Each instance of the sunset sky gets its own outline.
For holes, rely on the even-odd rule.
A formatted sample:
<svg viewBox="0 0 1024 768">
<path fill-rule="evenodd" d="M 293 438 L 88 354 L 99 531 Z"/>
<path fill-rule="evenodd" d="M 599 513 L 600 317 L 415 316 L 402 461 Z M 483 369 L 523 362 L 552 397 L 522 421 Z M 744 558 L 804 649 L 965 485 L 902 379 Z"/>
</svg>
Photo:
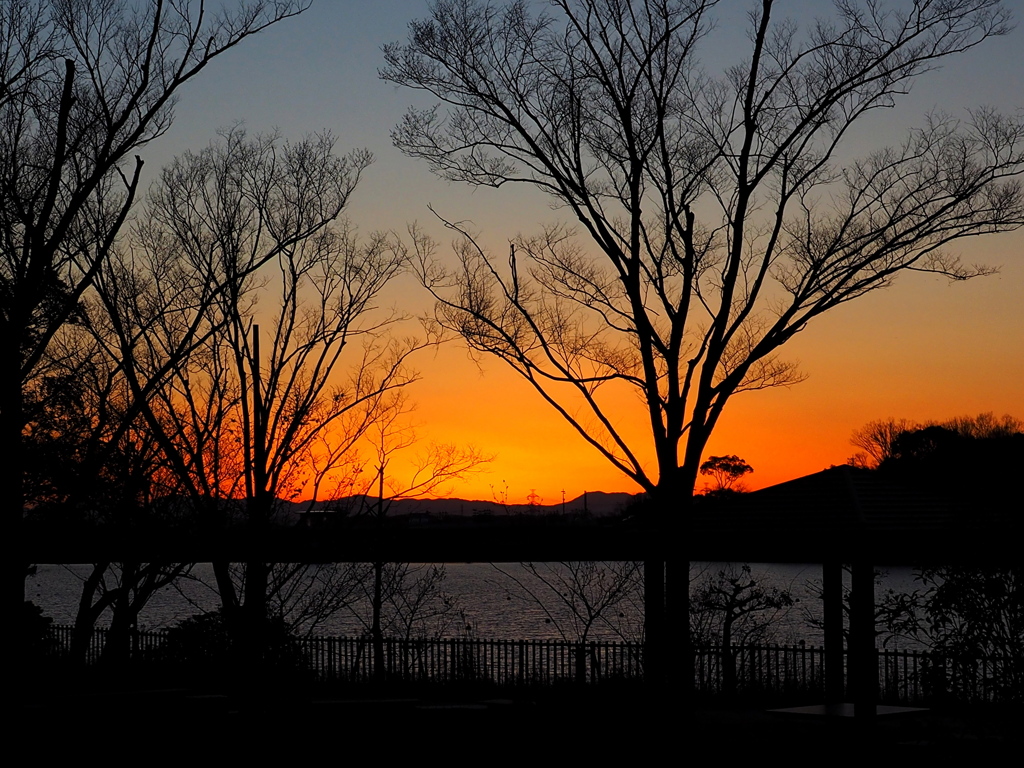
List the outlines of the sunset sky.
<svg viewBox="0 0 1024 768">
<path fill-rule="evenodd" d="M 931 275 L 904 275 L 892 288 L 872 294 L 815 321 L 783 350 L 785 358 L 798 361 L 808 380 L 794 387 L 740 395 L 732 401 L 708 448 L 708 454 L 739 454 L 756 469 L 747 485 L 758 488 L 842 463 L 856 451 L 848 442 L 852 431 L 871 420 L 889 417 L 929 420 L 989 411 L 1024 417 L 1024 231 L 961 242 L 958 247 L 965 261 L 1000 267 L 999 275 L 955 284 Z M 427 3 L 419 0 L 315 0 L 312 8 L 298 18 L 281 23 L 224 55 L 181 91 L 173 128 L 143 151 L 148 182 L 174 154 L 208 145 L 218 129 L 242 121 L 252 134 L 277 130 L 286 138 L 328 129 L 338 136 L 338 151 L 366 147 L 377 158 L 362 179 L 347 214 L 361 232 L 383 229 L 403 232 L 415 220 L 447 248 L 450 238 L 428 210 L 428 203 L 449 219 L 471 222 L 483 241 L 501 252 L 513 236 L 532 233 L 561 216 L 535 188 L 472 189 L 438 180 L 422 162 L 406 158 L 390 144 L 389 132 L 410 104 L 429 105 L 425 96 L 398 88 L 377 78 L 382 44 L 405 39 L 407 22 L 427 14 Z M 453 495 L 488 499 L 507 488 L 509 502 L 522 503 L 533 488 L 546 504 L 576 497 L 585 490 L 638 491 L 497 360 L 486 360 L 477 368 L 457 342 L 418 360 L 422 379 L 411 392 L 420 439 L 472 445 L 497 457 L 483 472 L 447 488 Z M 966 108 L 988 104 L 1007 111 L 1024 107 L 1024 28 L 945 62 L 943 69 L 924 76 L 897 109 L 877 117 L 851 140 L 850 149 L 869 149 L 901 141 L 905 128 L 920 124 L 925 113 L 936 108 L 961 116 Z M 704 64 L 716 73 L 747 56 L 743 25 L 750 2 L 722 0 L 717 37 Z M 410 275 L 394 286 L 386 300 L 410 313 L 428 313 L 432 302 Z M 825 7 L 817 2 L 779 2 L 779 11 L 798 19 L 808 19 Z M 646 446 L 643 407 L 631 400 L 622 407 L 636 409 L 635 441 Z M 1009 2 L 1019 20 L 1024 21 L 1024 1 Z"/>
</svg>

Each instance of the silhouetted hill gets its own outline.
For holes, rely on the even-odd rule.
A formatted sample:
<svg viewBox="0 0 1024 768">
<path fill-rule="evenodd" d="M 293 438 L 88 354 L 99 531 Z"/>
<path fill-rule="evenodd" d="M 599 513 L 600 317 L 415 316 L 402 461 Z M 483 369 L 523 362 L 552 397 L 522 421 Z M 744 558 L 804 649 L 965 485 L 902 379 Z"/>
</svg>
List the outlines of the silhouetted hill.
<svg viewBox="0 0 1024 768">
<path fill-rule="evenodd" d="M 459 498 L 439 499 L 407 499 L 387 502 L 387 517 L 426 516 L 431 518 L 460 517 L 500 517 L 561 515 L 600 518 L 618 515 L 634 498 L 633 494 L 596 492 L 586 493 L 564 504 L 502 504 L 496 501 L 468 500 Z M 356 495 L 310 508 L 309 502 L 285 503 L 285 516 L 298 520 L 307 514 L 338 514 L 349 516 L 372 513 L 379 501 L 373 496 Z"/>
</svg>

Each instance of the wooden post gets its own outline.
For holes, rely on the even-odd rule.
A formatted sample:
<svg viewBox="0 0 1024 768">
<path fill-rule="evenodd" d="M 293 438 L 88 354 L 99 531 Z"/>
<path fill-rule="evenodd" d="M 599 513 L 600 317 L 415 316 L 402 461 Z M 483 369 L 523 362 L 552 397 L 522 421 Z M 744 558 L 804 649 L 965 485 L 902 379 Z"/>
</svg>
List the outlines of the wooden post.
<svg viewBox="0 0 1024 768">
<path fill-rule="evenodd" d="M 845 699 L 843 611 L 842 564 L 834 559 L 822 564 L 822 591 L 824 630 L 825 680 L 825 704 L 838 704 Z"/>
<path fill-rule="evenodd" d="M 858 721 L 872 722 L 877 714 L 878 665 L 875 647 L 874 604 L 874 580 L 873 565 L 865 561 L 857 561 L 852 568 L 852 581 L 850 631 L 850 662 L 855 716 Z"/>
</svg>

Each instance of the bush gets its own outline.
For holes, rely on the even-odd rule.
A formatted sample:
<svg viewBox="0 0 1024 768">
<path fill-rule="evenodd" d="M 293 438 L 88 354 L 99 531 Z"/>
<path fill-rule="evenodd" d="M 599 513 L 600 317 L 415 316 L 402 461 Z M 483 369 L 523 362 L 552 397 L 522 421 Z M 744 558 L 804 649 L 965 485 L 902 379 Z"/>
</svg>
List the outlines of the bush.
<svg viewBox="0 0 1024 768">
<path fill-rule="evenodd" d="M 184 620 L 168 630 L 165 655 L 167 662 L 191 675 L 197 675 L 210 680 L 222 680 L 226 674 L 252 674 L 252 668 L 247 666 L 238 626 L 234 626 L 219 612 L 199 614 Z M 260 672 L 274 675 L 301 678 L 309 674 L 310 664 L 291 629 L 281 617 L 271 617 L 266 621 L 260 663 Z"/>
<path fill-rule="evenodd" d="M 27 657 L 31 659 L 36 659 L 52 654 L 52 641 L 49 636 L 49 629 L 52 619 L 43 615 L 42 609 L 29 600 L 25 600 L 23 604 L 23 613 L 20 625 L 22 633 L 22 647 Z"/>
</svg>

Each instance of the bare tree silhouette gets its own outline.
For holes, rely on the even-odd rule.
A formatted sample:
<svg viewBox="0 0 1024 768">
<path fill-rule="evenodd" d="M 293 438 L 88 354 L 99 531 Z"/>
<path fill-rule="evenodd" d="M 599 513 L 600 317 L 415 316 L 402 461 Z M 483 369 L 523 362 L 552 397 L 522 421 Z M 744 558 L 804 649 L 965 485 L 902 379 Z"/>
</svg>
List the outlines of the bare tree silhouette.
<svg viewBox="0 0 1024 768">
<path fill-rule="evenodd" d="M 474 353 L 496 356 L 521 375 L 593 448 L 651 495 L 664 535 L 656 535 L 645 581 L 648 592 L 649 653 L 664 634 L 661 559 L 685 558 L 682 531 L 705 447 L 729 400 L 740 392 L 792 384 L 802 379 L 794 364 L 779 357 L 782 347 L 816 318 L 916 270 L 963 281 L 991 270 L 963 264 L 946 247 L 967 237 L 1017 229 L 1024 221 L 1024 119 L 978 108 L 962 119 L 935 113 L 901 143 L 852 160 L 843 143 L 865 116 L 895 106 L 922 74 L 1011 27 L 1009 10 L 998 0 L 954 0 L 885 10 L 873 3 L 837 2 L 832 18 L 806 23 L 780 18 L 774 1 L 764 0 L 750 14 L 749 49 L 719 77 L 701 67 L 701 47 L 713 25 L 713 2 L 694 0 L 625 3 L 612 0 L 557 0 L 544 13 L 521 1 L 499 6 L 474 0 L 443 0 L 432 5 L 429 19 L 412 21 L 407 41 L 386 46 L 383 79 L 429 94 L 437 104 L 409 110 L 392 134 L 395 145 L 445 179 L 481 186 L 528 184 L 546 193 L 579 225 L 556 224 L 512 240 L 510 253 L 490 254 L 467 225 L 443 218 L 457 236 L 455 269 L 434 257 L 434 243 L 419 237 L 420 277 L 436 298 L 439 322 L 462 336 Z M 622 389 L 635 391 L 650 429 L 644 450 L 626 435 L 637 416 L 613 405 Z M 672 567 L 671 602 L 685 611 L 686 567 Z"/>
<path fill-rule="evenodd" d="M 415 426 L 409 419 L 412 408 L 402 391 L 391 395 L 391 406 L 372 426 L 367 437 L 375 452 L 374 471 L 363 482 L 360 496 L 365 506 L 356 512 L 373 516 L 378 539 L 384 535 L 386 517 L 394 501 L 425 498 L 442 493 L 449 483 L 476 472 L 493 458 L 473 446 L 463 447 L 452 444 L 431 443 L 418 453 L 407 475 L 401 476 L 388 468 L 395 457 L 418 444 Z M 459 607 L 456 600 L 442 590 L 446 572 L 443 564 L 417 564 L 384 562 L 378 555 L 368 566 L 369 572 L 361 582 L 363 600 L 350 603 L 350 611 L 363 625 L 373 642 L 375 680 L 383 680 L 385 675 L 384 636 L 386 632 L 407 640 L 415 634 L 429 632 L 439 635 L 455 620 Z"/>
<path fill-rule="evenodd" d="M 307 8 L 307 1 L 245 2 L 215 15 L 195 2 L 62 2 L 33 0 L 5 3 L 0 12 L 0 233 L 0 355 L 4 361 L 0 375 L 0 442 L 9 458 L 0 469 L 5 550 L 3 598 L 9 615 L 20 615 L 24 592 L 25 563 L 21 545 L 23 507 L 21 441 L 25 421 L 23 392 L 40 365 L 54 336 L 79 310 L 80 302 L 108 260 L 136 198 L 143 160 L 129 156 L 169 129 L 178 90 L 217 57 L 258 32 Z"/>
<path fill-rule="evenodd" d="M 365 151 L 336 156 L 333 137 L 323 134 L 288 143 L 275 136 L 250 137 L 234 127 L 200 153 L 187 153 L 165 168 L 129 245 L 97 278 L 96 289 L 105 313 L 97 312 L 96 332 L 108 356 L 119 358 L 126 383 L 198 513 L 224 526 L 243 525 L 256 549 L 243 567 L 220 561 L 213 563 L 226 621 L 245 642 L 257 642 L 270 607 L 288 599 L 308 600 L 314 593 L 296 589 L 295 579 L 326 584 L 307 568 L 269 563 L 259 550 L 283 501 L 305 496 L 312 507 L 347 481 L 353 445 L 395 405 L 392 395 L 418 378 L 407 360 L 430 339 L 394 339 L 388 331 L 402 317 L 376 308 L 376 297 L 407 264 L 407 253 L 393 237 L 377 232 L 362 240 L 339 218 L 371 157 Z M 333 579 L 315 594 L 332 605 L 355 588 L 349 578 Z M 306 604 L 300 612 L 310 617 L 324 608 Z"/>
<path fill-rule="evenodd" d="M 636 641 L 642 638 L 642 629 L 633 622 L 643 589 L 641 564 L 636 562 L 567 561 L 554 563 L 520 563 L 521 575 L 496 563 L 491 565 L 504 578 L 497 583 L 504 588 L 509 598 L 540 608 L 546 619 L 566 642 L 585 643 L 591 640 L 594 630 L 608 631 L 627 641 Z"/>
</svg>

